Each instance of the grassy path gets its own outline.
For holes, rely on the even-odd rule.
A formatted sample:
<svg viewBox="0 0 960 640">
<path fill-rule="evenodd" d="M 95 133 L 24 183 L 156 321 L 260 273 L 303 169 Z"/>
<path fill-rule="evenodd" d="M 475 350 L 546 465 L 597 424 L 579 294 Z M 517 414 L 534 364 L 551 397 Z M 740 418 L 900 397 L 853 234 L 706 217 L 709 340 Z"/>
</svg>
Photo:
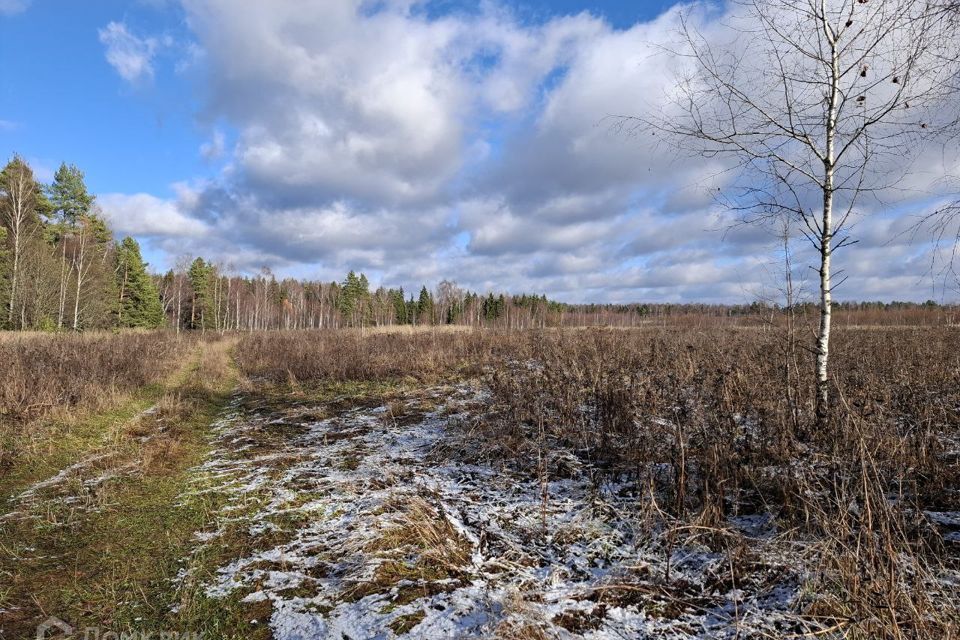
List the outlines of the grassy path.
<svg viewBox="0 0 960 640">
<path fill-rule="evenodd" d="M 0 509 L 0 639 L 32 637 L 38 622 L 55 615 L 79 629 L 95 627 L 116 632 L 133 629 L 163 629 L 169 626 L 167 618 L 175 596 L 171 584 L 194 530 L 200 529 L 208 516 L 201 501 L 178 507 L 178 498 L 189 481 L 189 470 L 204 459 L 210 448 L 210 426 L 238 380 L 230 355 L 234 341 L 201 342 L 191 360 L 165 384 L 148 387 L 121 406 L 83 421 L 41 461 L 8 475 L 0 486 L 6 499 Z"/>
</svg>

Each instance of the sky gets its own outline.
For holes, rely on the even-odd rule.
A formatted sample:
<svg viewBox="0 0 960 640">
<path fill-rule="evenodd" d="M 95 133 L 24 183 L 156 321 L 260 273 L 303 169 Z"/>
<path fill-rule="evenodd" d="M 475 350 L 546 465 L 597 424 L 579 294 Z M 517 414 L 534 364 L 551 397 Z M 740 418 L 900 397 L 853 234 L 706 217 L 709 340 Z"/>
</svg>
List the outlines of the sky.
<svg viewBox="0 0 960 640">
<path fill-rule="evenodd" d="M 567 302 L 746 302 L 774 294 L 780 271 L 775 237 L 762 227 L 735 227 L 714 193 L 724 178 L 716 161 L 684 157 L 612 127 L 610 116 L 639 114 L 665 98 L 670 66 L 661 46 L 676 34 L 680 11 L 696 11 L 706 28 L 725 7 L 621 0 L 526 0 L 474 2 L 455 0 L 274 0 L 265 3 L 224 0 L 0 0 L 0 152 L 24 156 L 46 182 L 62 161 L 78 165 L 115 233 L 137 237 L 152 268 L 162 272 L 187 257 L 204 256 L 230 271 L 338 281 L 350 269 L 366 272 L 372 283 L 411 289 L 449 279 L 476 291 L 539 292 Z M 862 211 L 854 229 L 861 242 L 835 257 L 848 278 L 835 295 L 841 299 L 953 300 L 957 291 L 930 273 L 934 255 L 930 243 L 903 232 L 938 200 L 929 196 Z M 812 257 L 798 244 L 798 277 L 813 295 Z"/>
</svg>

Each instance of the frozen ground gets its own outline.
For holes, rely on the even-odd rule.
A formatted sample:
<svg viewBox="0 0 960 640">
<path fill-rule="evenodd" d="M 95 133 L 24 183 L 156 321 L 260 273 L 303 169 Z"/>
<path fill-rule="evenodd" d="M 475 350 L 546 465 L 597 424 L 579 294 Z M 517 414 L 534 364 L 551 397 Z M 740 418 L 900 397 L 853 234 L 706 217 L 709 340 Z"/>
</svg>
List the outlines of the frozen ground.
<svg viewBox="0 0 960 640">
<path fill-rule="evenodd" d="M 642 502 L 625 483 L 596 486 L 575 460 L 567 460 L 565 478 L 544 483 L 532 475 L 477 463 L 464 434 L 485 400 L 478 388 L 461 385 L 417 390 L 380 406 L 272 402 L 238 395 L 217 428 L 216 451 L 198 471 L 194 489 L 184 500 L 211 499 L 221 506 L 214 527 L 196 533 L 196 547 L 177 580 L 198 585 L 208 595 L 245 607 L 280 640 L 388 638 L 518 637 L 541 638 L 724 638 L 779 637 L 815 629 L 794 614 L 805 577 L 795 571 L 800 550 L 788 560 L 779 555 L 791 549 L 764 515 L 743 517 L 731 522 L 725 535 L 721 553 L 696 543 L 697 531 L 686 531 L 681 546 L 649 527 Z M 737 553 L 737 567 L 749 560 L 751 575 L 734 575 L 730 556 Z"/>
<path fill-rule="evenodd" d="M 0 522 L 27 519 L 41 520 L 51 525 L 63 524 L 63 516 L 72 513 L 96 512 L 102 507 L 98 494 L 98 488 L 105 483 L 119 477 L 134 474 L 140 466 L 140 460 L 124 461 L 116 450 L 105 447 L 103 451 L 96 451 L 81 460 L 62 469 L 54 475 L 31 485 L 17 494 L 8 496 L 8 511 L 0 515 Z M 153 406 L 134 417 L 136 421 L 153 416 L 157 413 L 157 407 Z M 148 441 L 152 436 L 138 438 L 141 443 Z M 60 517 L 51 517 L 56 513 Z"/>
</svg>

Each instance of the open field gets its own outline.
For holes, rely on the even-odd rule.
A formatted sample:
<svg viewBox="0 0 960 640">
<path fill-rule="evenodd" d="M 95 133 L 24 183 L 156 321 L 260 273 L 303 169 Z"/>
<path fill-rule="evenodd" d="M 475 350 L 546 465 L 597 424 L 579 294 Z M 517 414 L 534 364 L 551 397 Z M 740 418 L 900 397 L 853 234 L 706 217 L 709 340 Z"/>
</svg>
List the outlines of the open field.
<svg viewBox="0 0 960 640">
<path fill-rule="evenodd" d="M 57 616 L 76 628 L 118 632 L 191 632 L 202 638 L 786 638 L 954 638 L 960 633 L 960 333 L 953 327 L 839 329 L 834 340 L 836 403 L 825 426 L 812 416 L 811 355 L 790 349 L 781 329 L 708 327 L 523 331 L 285 332 L 218 336 L 141 334 L 0 341 L 4 359 L 2 428 L 6 452 L 0 478 L 0 638 L 28 638 L 47 616 Z"/>
</svg>

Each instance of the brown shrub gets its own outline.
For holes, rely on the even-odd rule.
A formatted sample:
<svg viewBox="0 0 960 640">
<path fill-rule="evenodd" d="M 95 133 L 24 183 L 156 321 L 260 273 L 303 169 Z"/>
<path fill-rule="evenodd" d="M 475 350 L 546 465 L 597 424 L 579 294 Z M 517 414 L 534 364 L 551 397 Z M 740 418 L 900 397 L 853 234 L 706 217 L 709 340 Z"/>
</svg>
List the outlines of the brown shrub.
<svg viewBox="0 0 960 640">
<path fill-rule="evenodd" d="M 569 472 L 572 455 L 595 477 L 631 478 L 657 501 L 651 512 L 669 530 L 725 527 L 728 516 L 770 512 L 804 541 L 814 597 L 805 613 L 834 620 L 838 631 L 853 637 L 948 637 L 957 621 L 956 608 L 935 606 L 938 598 L 955 605 L 959 596 L 936 577 L 939 564 L 960 565 L 924 512 L 960 510 L 960 468 L 956 452 L 960 437 L 960 333 L 949 327 L 838 328 L 835 333 L 832 358 L 835 402 L 826 425 L 818 424 L 813 410 L 812 353 L 784 348 L 784 332 L 775 326 L 727 328 L 707 325 L 703 327 L 543 331 L 520 333 L 474 332 L 367 335 L 351 332 L 260 334 L 243 338 L 237 354 L 244 372 L 276 381 L 427 379 L 454 374 L 482 374 L 493 395 L 486 414 L 463 429 L 470 454 L 555 478 Z"/>
<path fill-rule="evenodd" d="M 0 342 L 0 450 L 0 471 L 9 464 L 15 454 L 22 453 L 25 444 L 39 439 L 35 429 L 48 418 L 68 419 L 82 412 L 97 410 L 143 387 L 160 381 L 170 373 L 193 343 L 193 338 L 178 338 L 173 334 L 133 332 L 124 334 L 64 335 L 26 335 L 20 338 L 8 336 Z"/>
<path fill-rule="evenodd" d="M 476 372 L 478 364 L 491 361 L 496 354 L 505 352 L 518 339 L 515 334 L 488 331 L 454 332 L 438 330 L 407 333 L 366 333 L 350 330 L 327 330 L 249 334 L 242 339 L 236 351 L 237 364 L 246 375 L 275 382 L 346 381 L 393 379 L 411 377 L 422 380 L 454 373 L 461 369 Z"/>
<path fill-rule="evenodd" d="M 20 340 L 0 340 L 0 362 L 4 363 L 0 375 L 0 420 L 16 421 L 37 417 L 57 408 L 92 407 L 113 394 L 127 392 L 157 381 L 170 372 L 172 363 L 188 342 L 166 333 L 126 333 L 120 334 L 30 336 Z"/>
</svg>

